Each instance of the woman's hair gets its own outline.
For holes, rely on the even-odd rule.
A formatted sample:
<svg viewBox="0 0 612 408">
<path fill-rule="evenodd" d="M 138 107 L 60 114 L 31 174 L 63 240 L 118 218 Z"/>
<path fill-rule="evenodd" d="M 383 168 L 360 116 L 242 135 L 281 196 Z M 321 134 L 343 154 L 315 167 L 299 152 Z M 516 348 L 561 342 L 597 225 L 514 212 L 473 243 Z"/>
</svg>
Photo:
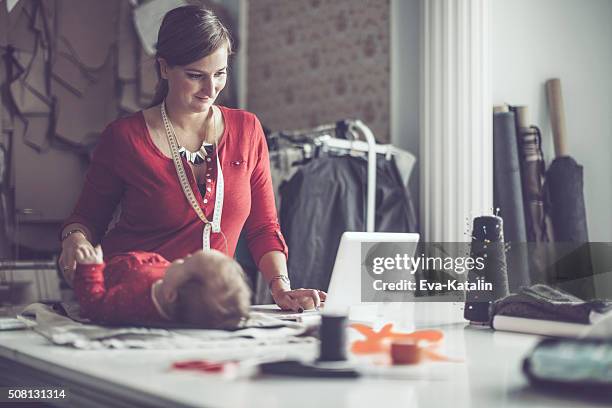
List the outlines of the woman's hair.
<svg viewBox="0 0 612 408">
<path fill-rule="evenodd" d="M 188 65 L 211 54 L 223 46 L 227 47 L 229 55 L 232 50 L 232 39 L 228 30 L 211 10 L 197 6 L 190 5 L 173 9 L 166 13 L 162 21 L 158 34 L 156 58 L 160 57 L 164 59 L 170 67 Z M 161 78 L 159 61 L 155 61 L 158 79 L 155 95 L 150 106 L 155 106 L 162 102 L 168 92 L 167 80 Z"/>
</svg>

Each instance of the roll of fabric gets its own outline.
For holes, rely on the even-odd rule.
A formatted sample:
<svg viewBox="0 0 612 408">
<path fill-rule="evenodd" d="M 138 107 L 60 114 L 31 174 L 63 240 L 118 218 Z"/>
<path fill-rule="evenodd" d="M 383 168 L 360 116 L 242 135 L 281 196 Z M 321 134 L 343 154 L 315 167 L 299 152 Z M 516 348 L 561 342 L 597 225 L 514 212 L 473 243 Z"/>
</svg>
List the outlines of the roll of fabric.
<svg viewBox="0 0 612 408">
<path fill-rule="evenodd" d="M 547 273 L 552 285 L 556 285 L 577 296 L 587 299 L 595 297 L 594 269 L 591 257 L 586 218 L 586 213 L 583 192 L 583 168 L 570 156 L 556 157 L 547 171 L 547 191 L 550 197 L 551 207 L 551 216 L 553 223 L 555 240 L 558 247 L 568 247 L 572 250 L 561 251 L 557 248 L 557 252 L 562 252 Z"/>
<path fill-rule="evenodd" d="M 536 284 L 529 287 L 522 288 L 518 293 L 507 296 L 495 302 L 491 307 L 491 317 L 499 315 L 574 323 L 587 324 L 592 324 L 593 312 L 601 314 L 612 312 L 612 300 L 586 300 L 579 298 L 572 294 L 557 288 L 542 284 Z"/>
<path fill-rule="evenodd" d="M 556 243 L 577 243 L 582 245 L 574 251 L 561 259 L 556 263 L 555 281 L 564 289 L 584 298 L 591 298 L 595 296 L 594 272 L 588 242 L 587 222 L 583 191 L 583 168 L 573 158 L 569 156 L 567 131 L 565 121 L 565 113 L 560 79 L 554 78 L 546 82 L 547 93 L 555 151 L 555 157 L 546 174 L 547 192 L 550 198 L 551 215 Z"/>
<path fill-rule="evenodd" d="M 521 171 L 521 177 L 527 242 L 548 242 L 550 237 L 547 224 L 544 202 L 545 163 L 542 148 L 542 139 L 540 129 L 535 126 L 529 126 L 527 108 L 523 106 L 510 107 L 515 116 L 518 155 Z"/>
<path fill-rule="evenodd" d="M 500 210 L 499 215 L 503 218 L 504 230 L 504 241 L 512 243 L 523 243 L 527 241 L 525 225 L 525 216 L 523 204 L 523 195 L 521 180 L 520 166 L 515 123 L 515 116 L 513 112 L 501 112 L 493 114 L 494 177 L 494 204 Z M 507 262 L 509 286 L 512 291 L 530 283 L 528 259 L 519 252 L 508 256 Z M 524 251 L 524 246 L 514 245 L 515 251 Z"/>
<path fill-rule="evenodd" d="M 520 165 L 526 233 L 526 237 L 529 244 L 523 251 L 523 257 L 528 258 L 529 269 L 531 281 L 536 282 L 546 281 L 546 270 L 550 261 L 555 256 L 551 252 L 551 247 L 547 244 L 552 238 L 552 228 L 545 203 L 545 165 L 542 147 L 542 140 L 540 128 L 530 125 L 529 110 L 527 106 L 511 106 L 510 110 L 515 114 L 518 151 Z M 513 292 L 519 288 L 512 287 Z M 509 254 L 510 258 L 516 254 Z M 528 281 L 525 285 L 532 283 Z"/>
<path fill-rule="evenodd" d="M 554 159 L 549 168 L 547 174 L 547 185 L 551 203 L 551 215 L 553 222 L 555 240 L 558 242 L 574 242 L 581 243 L 588 242 L 588 235 L 585 206 L 583 194 L 583 167 L 576 162 L 572 157 L 568 156 L 560 157 Z"/>
</svg>

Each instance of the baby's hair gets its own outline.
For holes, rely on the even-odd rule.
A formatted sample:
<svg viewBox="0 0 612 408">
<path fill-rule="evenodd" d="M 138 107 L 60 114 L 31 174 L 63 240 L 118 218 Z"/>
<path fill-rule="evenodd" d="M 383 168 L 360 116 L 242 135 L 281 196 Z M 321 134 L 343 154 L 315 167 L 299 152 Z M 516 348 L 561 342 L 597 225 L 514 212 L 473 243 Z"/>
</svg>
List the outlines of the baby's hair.
<svg viewBox="0 0 612 408">
<path fill-rule="evenodd" d="M 228 257 L 226 262 L 219 268 L 213 271 L 210 265 L 203 276 L 194 277 L 181 286 L 178 290 L 176 318 L 179 322 L 203 329 L 230 329 L 238 327 L 241 321 L 248 316 L 250 304 L 251 293 L 241 266 L 234 260 Z"/>
</svg>

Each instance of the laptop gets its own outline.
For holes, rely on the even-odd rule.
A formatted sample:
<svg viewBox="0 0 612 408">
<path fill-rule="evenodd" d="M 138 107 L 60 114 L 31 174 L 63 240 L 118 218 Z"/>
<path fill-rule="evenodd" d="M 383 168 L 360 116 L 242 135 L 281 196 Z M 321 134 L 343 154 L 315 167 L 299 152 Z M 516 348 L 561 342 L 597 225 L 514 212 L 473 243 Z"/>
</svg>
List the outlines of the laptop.
<svg viewBox="0 0 612 408">
<path fill-rule="evenodd" d="M 325 312 L 350 314 L 352 319 L 355 314 L 363 314 L 366 309 L 373 310 L 373 306 L 380 306 L 380 303 L 361 302 L 362 263 L 363 265 L 361 251 L 362 243 L 394 243 L 399 244 L 401 251 L 409 256 L 413 256 L 419 240 L 419 234 L 415 233 L 360 232 L 343 232 L 336 256 L 327 293 L 327 298 L 323 308 Z M 283 311 L 274 305 L 254 305 L 251 310 L 266 313 L 285 320 L 302 320 L 314 315 L 318 316 L 322 310 L 309 310 L 302 313 L 298 313 Z"/>
</svg>

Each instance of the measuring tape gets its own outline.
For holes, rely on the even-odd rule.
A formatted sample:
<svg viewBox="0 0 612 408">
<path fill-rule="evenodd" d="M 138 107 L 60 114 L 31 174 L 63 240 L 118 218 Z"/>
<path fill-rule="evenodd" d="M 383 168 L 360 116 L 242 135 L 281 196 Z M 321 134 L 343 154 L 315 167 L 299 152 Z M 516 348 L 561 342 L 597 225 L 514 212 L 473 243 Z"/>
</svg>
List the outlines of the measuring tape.
<svg viewBox="0 0 612 408">
<path fill-rule="evenodd" d="M 185 196 L 200 219 L 204 224 L 202 245 L 203 249 L 210 249 L 210 239 L 211 231 L 217 233 L 221 232 L 221 218 L 224 195 L 224 180 L 219 158 L 219 152 L 217 148 L 216 158 L 217 170 L 217 179 L 215 203 L 213 211 L 213 217 L 212 222 L 207 219 L 198 202 L 188 180 L 179 152 L 178 142 L 172 125 L 167 116 L 164 101 L 161 105 L 161 115 L 165 128 L 167 137 L 171 150 L 172 158 Z"/>
</svg>

